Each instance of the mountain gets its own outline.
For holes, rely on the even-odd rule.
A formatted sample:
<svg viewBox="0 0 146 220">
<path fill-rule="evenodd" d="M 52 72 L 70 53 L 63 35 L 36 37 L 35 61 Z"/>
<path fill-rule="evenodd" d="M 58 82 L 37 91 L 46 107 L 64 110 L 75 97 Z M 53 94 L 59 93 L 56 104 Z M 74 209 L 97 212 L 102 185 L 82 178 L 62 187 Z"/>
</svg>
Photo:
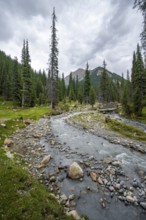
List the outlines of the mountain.
<svg viewBox="0 0 146 220">
<path fill-rule="evenodd" d="M 98 67 L 92 70 L 90 70 L 90 76 L 91 84 L 94 85 L 98 85 L 100 82 L 101 76 L 102 70 L 103 72 L 103 67 Z M 78 78 L 79 82 L 83 82 L 85 73 L 85 70 L 80 68 L 76 70 L 77 71 L 72 72 L 72 76 L 75 80 L 78 75 Z M 122 79 L 123 78 L 115 73 L 113 73 L 108 70 L 107 69 L 107 73 L 110 78 L 114 81 L 118 81 L 116 80 L 121 81 Z M 69 75 L 65 77 L 65 84 L 68 85 L 69 83 Z"/>
<path fill-rule="evenodd" d="M 85 71 L 84 69 L 80 68 L 75 71 L 73 72 L 72 73 L 73 80 L 74 78 L 75 80 L 78 75 L 78 80 L 81 81 L 84 79 Z M 69 83 L 69 75 L 65 77 L 65 84 L 68 85 Z"/>
</svg>

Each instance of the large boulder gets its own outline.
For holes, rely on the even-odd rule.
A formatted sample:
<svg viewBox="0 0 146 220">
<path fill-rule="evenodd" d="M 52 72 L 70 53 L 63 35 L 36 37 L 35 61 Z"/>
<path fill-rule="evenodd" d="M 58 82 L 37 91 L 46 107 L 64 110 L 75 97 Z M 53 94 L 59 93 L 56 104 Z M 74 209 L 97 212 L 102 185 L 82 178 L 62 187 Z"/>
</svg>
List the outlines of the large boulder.
<svg viewBox="0 0 146 220">
<path fill-rule="evenodd" d="M 74 162 L 70 165 L 70 166 L 68 170 L 68 176 L 72 179 L 78 179 L 82 178 L 84 174 L 83 175 L 83 170 L 82 169 L 79 165 L 78 163 Z"/>
</svg>

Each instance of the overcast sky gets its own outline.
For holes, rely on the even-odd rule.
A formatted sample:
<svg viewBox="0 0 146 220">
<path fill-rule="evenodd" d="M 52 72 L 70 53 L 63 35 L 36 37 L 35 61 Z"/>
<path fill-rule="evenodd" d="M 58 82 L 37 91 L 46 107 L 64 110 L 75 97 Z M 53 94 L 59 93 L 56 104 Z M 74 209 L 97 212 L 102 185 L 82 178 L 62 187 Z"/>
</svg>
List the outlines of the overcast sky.
<svg viewBox="0 0 146 220">
<path fill-rule="evenodd" d="M 21 54 L 23 39 L 28 39 L 29 44 L 32 67 L 37 70 L 42 69 L 47 69 L 49 49 L 50 36 L 51 16 L 54 5 L 56 9 L 58 34 L 59 42 L 59 67 L 60 73 L 64 72 L 66 76 L 72 71 L 74 71 L 79 68 L 85 68 L 87 60 L 91 69 L 102 65 L 104 58 L 106 61 L 107 67 L 110 71 L 115 72 L 121 75 L 122 72 L 126 73 L 127 69 L 131 70 L 131 66 L 132 54 L 136 47 L 136 45 L 140 40 L 139 34 L 140 35 L 142 28 L 142 15 L 136 10 L 132 9 L 134 0 L 0 0 L 0 50 L 2 50 L 12 57 L 17 56 L 19 61 L 21 60 Z"/>
</svg>

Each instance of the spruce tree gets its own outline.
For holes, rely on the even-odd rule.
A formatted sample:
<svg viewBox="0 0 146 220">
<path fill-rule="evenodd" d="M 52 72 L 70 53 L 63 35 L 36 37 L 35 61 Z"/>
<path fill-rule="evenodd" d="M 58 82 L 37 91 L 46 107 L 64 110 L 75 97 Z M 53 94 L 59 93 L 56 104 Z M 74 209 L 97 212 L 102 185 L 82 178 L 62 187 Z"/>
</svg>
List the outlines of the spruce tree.
<svg viewBox="0 0 146 220">
<path fill-rule="evenodd" d="M 81 105 L 83 102 L 83 90 L 81 86 L 80 86 L 78 90 L 78 100 Z"/>
<path fill-rule="evenodd" d="M 135 0 L 134 3 L 134 7 L 139 9 L 142 13 L 143 17 L 143 30 L 141 34 L 141 39 L 142 45 L 144 52 L 144 62 L 146 66 L 146 1 L 144 0 Z"/>
<path fill-rule="evenodd" d="M 134 90 L 133 95 L 133 108 L 135 115 L 140 116 L 142 112 L 142 103 L 144 96 L 145 85 L 144 76 L 144 65 L 141 53 L 139 43 L 137 46 L 136 57 L 135 70 L 135 74 L 133 80 L 133 86 Z"/>
<path fill-rule="evenodd" d="M 68 92 L 69 101 L 75 101 L 76 100 L 75 89 L 75 82 L 73 78 L 72 77 L 72 73 L 70 73 L 69 78 Z"/>
<path fill-rule="evenodd" d="M 20 74 L 18 68 L 18 62 L 17 58 L 15 58 L 13 66 L 13 85 L 12 89 L 13 99 L 13 104 L 16 105 L 21 106 L 22 94 L 21 95 L 22 89 L 22 83 Z"/>
<path fill-rule="evenodd" d="M 62 74 L 61 85 L 61 96 L 62 100 L 65 100 L 66 96 L 66 88 L 65 84 L 64 73 Z"/>
<path fill-rule="evenodd" d="M 132 87 L 133 91 L 136 85 L 135 78 L 136 80 L 136 55 L 134 50 L 133 57 L 132 64 L 131 77 Z"/>
<path fill-rule="evenodd" d="M 58 47 L 57 34 L 56 24 L 57 18 L 55 12 L 55 8 L 53 9 L 52 18 L 51 35 L 51 42 L 50 51 L 49 68 L 49 82 L 50 86 L 49 91 L 50 100 L 51 104 L 51 108 L 55 108 L 55 106 L 58 100 L 58 50 L 57 45 Z"/>
<path fill-rule="evenodd" d="M 22 53 L 22 77 L 23 81 L 22 92 L 22 107 L 26 106 L 30 107 L 31 106 L 32 92 L 32 88 L 31 73 L 31 69 L 30 62 L 31 62 L 29 53 L 29 49 L 28 40 L 24 40 L 23 44 Z"/>
<path fill-rule="evenodd" d="M 109 86 L 109 80 L 106 69 L 106 64 L 104 59 L 103 64 L 103 70 L 101 74 L 100 89 L 101 102 L 102 100 L 103 102 L 106 101 L 106 102 L 109 101 L 109 93 L 110 95 Z"/>
<path fill-rule="evenodd" d="M 91 85 L 90 80 L 90 75 L 89 66 L 87 62 L 86 70 L 85 70 L 84 85 L 84 97 L 85 103 L 88 103 L 89 101 L 89 94 Z"/>
<path fill-rule="evenodd" d="M 93 85 L 90 89 L 89 96 L 89 104 L 93 107 L 95 103 L 96 98 L 95 91 L 93 87 Z"/>
</svg>

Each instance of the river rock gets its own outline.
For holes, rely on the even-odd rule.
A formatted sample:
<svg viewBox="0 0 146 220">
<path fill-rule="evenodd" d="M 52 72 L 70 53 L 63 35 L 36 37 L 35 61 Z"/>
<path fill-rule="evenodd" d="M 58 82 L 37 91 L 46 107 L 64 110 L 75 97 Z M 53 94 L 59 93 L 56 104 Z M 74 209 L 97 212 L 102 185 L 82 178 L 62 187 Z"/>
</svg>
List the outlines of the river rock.
<svg viewBox="0 0 146 220">
<path fill-rule="evenodd" d="M 107 164 L 111 164 L 112 163 L 112 159 L 111 158 L 107 158 L 102 161 Z"/>
<path fill-rule="evenodd" d="M 80 218 L 80 217 L 77 212 L 76 210 L 73 210 L 67 213 L 68 216 L 72 216 L 75 220 L 79 220 Z"/>
<path fill-rule="evenodd" d="M 137 201 L 136 197 L 128 196 L 126 196 L 126 200 L 131 203 L 133 203 Z"/>
<path fill-rule="evenodd" d="M 114 191 L 114 187 L 112 186 L 109 187 L 110 192 L 113 192 Z"/>
<path fill-rule="evenodd" d="M 119 190 L 121 187 L 121 185 L 117 183 L 115 186 L 115 189 Z"/>
<path fill-rule="evenodd" d="M 26 125 L 29 125 L 33 122 L 29 119 L 26 119 L 26 120 L 22 122 Z"/>
<path fill-rule="evenodd" d="M 68 170 L 68 176 L 72 179 L 81 179 L 79 178 L 83 177 L 84 173 L 83 175 L 83 170 L 82 169 L 79 165 L 78 163 L 74 162 L 70 165 L 70 166 Z"/>
<path fill-rule="evenodd" d="M 98 177 L 97 182 L 102 185 L 103 183 L 103 179 L 102 181 L 101 177 Z"/>
<path fill-rule="evenodd" d="M 93 182 L 94 180 L 96 183 L 97 175 L 95 172 L 90 172 L 90 176 Z"/>
<path fill-rule="evenodd" d="M 40 138 L 41 136 L 41 134 L 33 134 L 33 137 L 36 138 Z"/>
<path fill-rule="evenodd" d="M 50 181 L 51 183 L 56 181 L 56 177 L 55 176 L 51 176 L 50 179 Z"/>
<path fill-rule="evenodd" d="M 120 164 L 120 161 L 114 161 L 113 160 L 112 165 L 117 166 L 121 165 Z"/>
<path fill-rule="evenodd" d="M 4 142 L 4 145 L 8 147 L 10 147 L 13 143 L 14 142 L 10 139 L 6 138 Z"/>
<path fill-rule="evenodd" d="M 67 200 L 67 196 L 64 194 L 60 196 L 60 199 L 62 202 L 66 202 Z"/>
<path fill-rule="evenodd" d="M 75 195 L 74 194 L 70 194 L 72 195 L 69 195 L 68 199 L 70 200 L 74 200 L 75 199 Z"/>
<path fill-rule="evenodd" d="M 51 157 L 52 156 L 48 155 L 46 156 L 45 156 L 38 167 L 39 168 L 41 168 L 47 166 L 47 165 L 49 162 L 51 158 Z"/>
<path fill-rule="evenodd" d="M 145 209 L 146 209 L 146 202 L 140 202 L 141 207 Z"/>
</svg>

